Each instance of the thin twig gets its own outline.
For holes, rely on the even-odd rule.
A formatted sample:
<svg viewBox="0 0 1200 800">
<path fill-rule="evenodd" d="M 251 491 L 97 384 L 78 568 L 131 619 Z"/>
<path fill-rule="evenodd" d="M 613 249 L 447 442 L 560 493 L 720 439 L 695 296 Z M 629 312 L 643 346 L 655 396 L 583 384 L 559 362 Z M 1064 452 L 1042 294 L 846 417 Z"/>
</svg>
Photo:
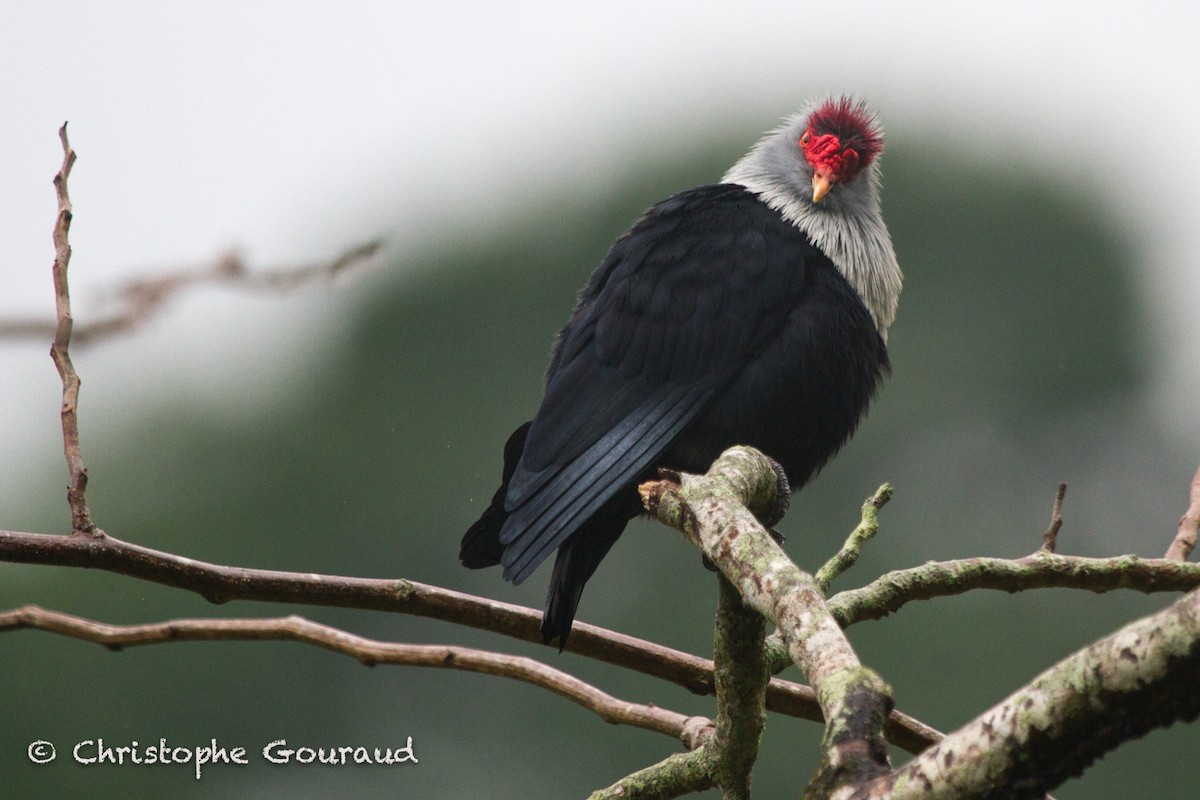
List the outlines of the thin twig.
<svg viewBox="0 0 1200 800">
<path fill-rule="evenodd" d="M 86 501 L 88 474 L 81 453 L 77 414 L 80 380 L 70 359 L 69 346 L 73 329 L 67 272 L 72 252 L 68 237 L 73 214 L 67 182 L 77 155 L 68 142 L 66 122 L 58 131 L 65 158 L 53 181 L 56 191 L 58 210 L 53 233 L 55 256 L 53 267 L 53 279 L 56 301 L 56 325 L 50 353 L 60 375 L 63 387 L 61 413 L 64 449 L 69 475 L 69 482 L 67 495 L 72 517 L 72 530 L 77 533 L 102 536 L 103 532 L 96 528 Z"/>
<path fill-rule="evenodd" d="M 1169 560 L 1183 562 L 1187 560 L 1197 543 L 1198 531 L 1200 527 L 1200 469 L 1199 467 L 1190 485 L 1190 501 L 1187 509 L 1179 522 L 1177 533 L 1164 557 Z"/>
<path fill-rule="evenodd" d="M 1052 509 L 1051 521 L 1047 529 L 1043 534 L 1041 550 L 1050 553 L 1055 553 L 1057 544 L 1057 536 L 1063 524 L 1062 511 L 1067 485 L 1066 483 L 1060 483 L 1057 489 Z"/>
<path fill-rule="evenodd" d="M 878 512 L 892 497 L 893 489 L 889 484 L 884 484 L 862 505 L 860 522 L 848 537 L 840 550 L 815 573 L 815 580 L 822 593 L 827 593 L 830 586 L 835 579 L 852 567 L 859 557 L 863 547 L 879 531 Z"/>
<path fill-rule="evenodd" d="M 366 265 L 384 245 L 380 239 L 351 247 L 333 259 L 301 266 L 250 270 L 237 253 L 226 253 L 207 265 L 182 268 L 158 275 L 130 280 L 114 292 L 119 309 L 74 327 L 73 339 L 76 344 L 86 344 L 136 330 L 150 321 L 171 299 L 189 289 L 205 285 L 223 285 L 251 291 L 285 292 L 321 281 L 332 280 L 352 269 Z M 44 339 L 54 335 L 55 325 L 46 319 L 0 319 L 0 339 Z"/>
<path fill-rule="evenodd" d="M 297 616 L 267 619 L 180 619 L 140 625 L 113 625 L 30 605 L 0 613 L 0 632 L 22 629 L 40 629 L 118 650 L 126 647 L 182 641 L 288 640 L 305 643 L 352 657 L 368 666 L 382 664 L 456 669 L 506 677 L 547 689 L 594 712 L 608 723 L 629 725 L 670 735 L 694 750 L 712 734 L 713 722 L 703 717 L 692 717 L 662 708 L 620 700 L 569 674 L 526 657 L 453 646 L 404 644 L 377 641 Z"/>
</svg>

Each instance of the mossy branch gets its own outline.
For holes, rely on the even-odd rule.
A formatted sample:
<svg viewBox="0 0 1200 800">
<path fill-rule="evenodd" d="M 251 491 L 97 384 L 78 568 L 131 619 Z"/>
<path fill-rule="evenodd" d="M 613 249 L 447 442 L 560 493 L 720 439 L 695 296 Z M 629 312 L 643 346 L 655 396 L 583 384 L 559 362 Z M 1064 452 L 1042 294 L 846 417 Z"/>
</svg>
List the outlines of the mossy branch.
<svg viewBox="0 0 1200 800">
<path fill-rule="evenodd" d="M 851 533 L 837 554 L 818 570 L 815 576 L 815 580 L 821 592 L 826 593 L 833 580 L 853 566 L 859 557 L 863 547 L 879 530 L 878 511 L 892 498 L 893 490 L 889 484 L 883 484 L 875 493 L 864 502 L 861 511 L 861 521 Z"/>
<path fill-rule="evenodd" d="M 662 761 L 631 774 L 610 786 L 592 793 L 588 800 L 669 800 L 683 795 L 707 790 L 714 786 L 711 752 L 706 746 L 690 752 L 673 754 Z"/>
<path fill-rule="evenodd" d="M 826 607 L 821 584 L 791 563 L 748 510 L 772 508 L 773 471 L 769 460 L 749 448 L 734 448 L 722 455 L 705 476 L 676 475 L 641 487 L 647 508 L 664 522 L 679 529 L 713 561 L 749 605 L 776 622 L 785 652 L 813 683 L 827 721 L 821 768 L 804 795 L 819 799 L 847 791 L 855 798 L 941 797 L 952 786 L 954 797 L 1036 798 L 1122 742 L 1154 728 L 1200 716 L 1200 696 L 1192 691 L 1190 678 L 1200 667 L 1200 591 L 1193 592 L 1167 609 L 1124 628 L 1067 659 L 964 728 L 948 736 L 899 771 L 889 767 L 881 733 L 890 704 L 889 688 L 872 670 L 860 664 L 840 630 L 851 622 L 882 615 L 913 599 L 985 587 L 1018 590 L 1038 585 L 1073 585 L 1098 591 L 1129 586 L 1157 589 L 1194 587 L 1198 577 L 1196 565 L 1133 558 L 1083 559 L 1057 555 L 1045 547 L 1022 560 L 972 559 L 894 572 L 865 588 L 836 595 Z M 847 568 L 878 525 L 869 500 L 859 527 L 821 573 L 825 583 Z"/>
<path fill-rule="evenodd" d="M 718 710 L 713 741 L 715 782 L 721 787 L 727 800 L 748 800 L 750 794 L 751 772 L 757 758 L 759 744 L 766 721 L 764 699 L 769 677 L 763 646 L 766 633 L 766 621 L 762 615 L 744 604 L 735 587 L 722 575 L 718 577 L 719 595 L 715 629 L 714 655 Z"/>
<path fill-rule="evenodd" d="M 1079 772 L 1117 745 L 1178 721 L 1191 721 L 1200 716 L 1200 694 L 1195 689 L 1195 676 L 1200 673 L 1200 592 L 1195 590 L 1167 608 L 1135 622 L 1073 654 L 899 770 L 853 793 L 855 799 L 913 800 L 946 796 L 947 787 L 954 787 L 955 798 L 1034 798 Z"/>
<path fill-rule="evenodd" d="M 764 698 L 769 678 L 764 657 L 765 620 L 757 611 L 746 606 L 735 588 L 723 576 L 719 576 L 719 590 L 715 629 L 714 656 L 718 711 L 713 734 L 692 752 L 674 755 L 630 775 L 610 787 L 593 793 L 590 800 L 607 800 L 611 798 L 657 800 L 720 787 L 726 800 L 749 800 L 751 775 L 766 717 Z"/>
<path fill-rule="evenodd" d="M 1041 550 L 1020 559 L 975 558 L 925 564 L 917 567 L 889 572 L 864 587 L 839 593 L 829 600 L 830 610 L 844 628 L 862 621 L 882 618 L 913 601 L 954 595 L 977 589 L 989 589 L 1014 592 L 1040 588 L 1076 588 L 1101 593 L 1119 589 L 1130 589 L 1143 592 L 1186 591 L 1200 586 L 1200 564 L 1125 555 L 1109 558 L 1090 558 L 1067 556 Z"/>
<path fill-rule="evenodd" d="M 792 657 L 816 691 L 826 723 L 821 775 L 844 780 L 847 776 L 872 777 L 888 770 L 887 749 L 882 730 L 892 704 L 889 687 L 879 676 L 861 664 L 825 604 L 823 594 L 812 577 L 795 566 L 751 512 L 769 513 L 778 507 L 779 475 L 775 464 L 752 448 L 736 447 L 723 452 L 705 476 L 680 475 L 641 486 L 645 506 L 663 522 L 679 530 L 711 560 L 738 591 L 745 603 L 775 623 Z"/>
</svg>

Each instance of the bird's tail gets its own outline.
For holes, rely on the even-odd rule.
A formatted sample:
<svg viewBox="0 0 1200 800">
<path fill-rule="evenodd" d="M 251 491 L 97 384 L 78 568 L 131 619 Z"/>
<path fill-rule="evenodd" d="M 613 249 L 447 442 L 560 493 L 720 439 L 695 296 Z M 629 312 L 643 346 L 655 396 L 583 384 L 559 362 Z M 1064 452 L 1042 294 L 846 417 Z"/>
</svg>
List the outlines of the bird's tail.
<svg viewBox="0 0 1200 800">
<path fill-rule="evenodd" d="M 557 638 L 561 651 L 564 647 L 577 610 L 583 588 L 630 520 L 642 511 L 637 493 L 623 489 L 603 505 L 559 546 L 548 594 L 541 628 L 544 642 L 549 643 Z M 513 432 L 505 445 L 502 481 L 489 506 L 463 536 L 459 557 L 462 564 L 472 570 L 499 565 L 505 548 L 498 538 L 508 516 L 504 504 L 510 481 L 523 452 L 530 423 L 525 423 Z"/>
<path fill-rule="evenodd" d="M 607 502 L 559 546 L 548 592 L 541 630 L 544 642 L 548 644 L 557 637 L 560 651 L 564 648 L 571 629 L 584 585 L 591 578 L 599 564 L 619 537 L 630 520 L 642 510 L 636 492 L 623 490 Z"/>
<path fill-rule="evenodd" d="M 498 538 L 507 516 L 504 503 L 510 481 L 523 452 L 530 422 L 526 422 L 511 434 L 504 448 L 504 464 L 501 485 L 493 497 L 490 505 L 464 535 L 460 547 L 460 562 L 471 570 L 495 566 L 500 563 L 504 548 Z"/>
</svg>

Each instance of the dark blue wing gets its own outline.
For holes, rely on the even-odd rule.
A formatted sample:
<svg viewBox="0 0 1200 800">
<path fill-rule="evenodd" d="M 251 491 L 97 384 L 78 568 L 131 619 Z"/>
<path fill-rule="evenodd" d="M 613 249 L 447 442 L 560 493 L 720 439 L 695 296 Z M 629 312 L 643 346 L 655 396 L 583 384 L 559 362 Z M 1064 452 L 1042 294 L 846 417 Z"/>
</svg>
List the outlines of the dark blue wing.
<svg viewBox="0 0 1200 800">
<path fill-rule="evenodd" d="M 500 534 L 506 578 L 519 583 L 602 505 L 651 466 L 715 395 L 725 389 L 768 338 L 783 327 L 804 286 L 806 257 L 815 252 L 805 236 L 746 190 L 730 184 L 691 189 L 654 206 L 615 244 L 585 287 L 573 316 L 561 333 L 551 362 L 544 399 L 528 431 L 524 452 L 508 486 L 504 507 L 508 515 Z"/>
</svg>

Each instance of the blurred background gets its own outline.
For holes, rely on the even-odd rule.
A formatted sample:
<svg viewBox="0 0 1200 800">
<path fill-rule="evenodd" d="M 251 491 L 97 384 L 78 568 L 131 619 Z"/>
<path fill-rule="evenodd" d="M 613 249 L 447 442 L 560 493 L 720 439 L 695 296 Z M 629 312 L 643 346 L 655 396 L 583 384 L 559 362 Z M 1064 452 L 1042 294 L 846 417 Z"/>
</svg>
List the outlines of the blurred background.
<svg viewBox="0 0 1200 800">
<path fill-rule="evenodd" d="M 0 12 L 0 243 L 3 259 L 0 317 L 53 317 L 50 271 L 58 126 L 67 119 L 79 160 L 71 179 L 74 314 L 81 323 L 107 312 L 120 281 L 210 262 L 232 246 L 255 268 L 313 262 L 380 235 L 387 251 L 346 280 L 272 297 L 210 287 L 186 293 L 138 333 L 74 349 L 91 507 L 100 526 L 122 539 L 222 564 L 410 579 L 540 607 L 547 570 L 517 588 L 457 565 L 457 540 L 494 492 L 505 436 L 535 409 L 549 346 L 586 277 L 612 240 L 652 201 L 717 178 L 766 129 L 815 94 L 854 91 L 876 106 L 888 131 L 883 204 L 907 280 L 890 342 L 895 372 L 852 445 L 795 501 L 783 529 L 796 562 L 815 569 L 854 526 L 862 499 L 886 480 L 897 488 L 880 533 L 840 589 L 934 558 L 1023 555 L 1038 546 L 1058 481 L 1069 483 L 1060 550 L 1078 555 L 1161 554 L 1171 538 L 1200 449 L 1198 219 L 1197 7 L 1181 3 L 692 3 L 545 3 L 7 3 Z M 580 797 L 678 749 L 663 736 L 612 726 L 550 694 L 495 678 L 443 671 L 361 666 L 343 657 L 288 643 L 182 644 L 114 652 L 41 632 L 0 636 L 0 773 L 11 796 L 238 797 Z M 863 658 L 893 683 L 900 708 L 946 731 L 962 724 L 1066 654 L 1171 598 L 1041 591 L 1012 596 L 987 592 L 921 604 L 849 631 Z M 705 655 L 710 652 L 715 582 L 680 538 L 645 522 L 634 523 L 584 593 L 581 619 Z M 69 529 L 58 417 L 60 386 L 44 341 L 0 340 L 0 528 L 51 533 Z M 244 602 L 216 608 L 189 594 L 83 570 L 0 565 L 0 609 L 32 602 L 118 624 L 187 616 L 272 616 L 296 609 Z M 303 608 L 303 615 L 384 640 L 457 643 L 537 656 L 623 698 L 711 715 L 712 701 L 595 663 L 473 631 L 402 616 Z M 1054 794 L 1067 798 L 1194 797 L 1196 725 L 1157 732 L 1116 752 Z M 247 746 L 252 765 L 211 767 L 198 782 L 189 767 L 84 767 L 70 762 L 69 746 L 84 739 L 153 742 L 164 736 L 171 744 Z M 772 716 L 754 782 L 760 797 L 788 796 L 816 765 L 818 727 Z M 269 766 L 256 756 L 263 744 L 399 746 L 411 735 L 420 764 L 401 767 Z M 25 747 L 38 738 L 58 743 L 59 761 L 35 767 Z"/>
</svg>

